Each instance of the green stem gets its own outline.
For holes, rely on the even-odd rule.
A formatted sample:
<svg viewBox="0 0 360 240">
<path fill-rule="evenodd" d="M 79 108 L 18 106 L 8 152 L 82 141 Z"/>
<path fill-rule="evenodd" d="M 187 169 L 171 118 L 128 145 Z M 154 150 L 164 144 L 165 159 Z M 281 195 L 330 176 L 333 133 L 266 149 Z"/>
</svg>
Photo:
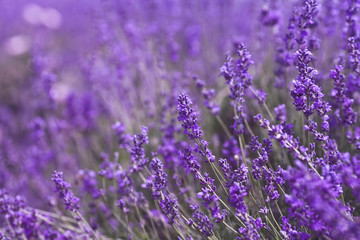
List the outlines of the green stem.
<svg viewBox="0 0 360 240">
<path fill-rule="evenodd" d="M 232 137 L 232 136 L 229 130 L 226 126 L 222 120 L 219 116 L 216 116 L 216 118 L 222 128 L 229 139 L 233 138 Z"/>
</svg>

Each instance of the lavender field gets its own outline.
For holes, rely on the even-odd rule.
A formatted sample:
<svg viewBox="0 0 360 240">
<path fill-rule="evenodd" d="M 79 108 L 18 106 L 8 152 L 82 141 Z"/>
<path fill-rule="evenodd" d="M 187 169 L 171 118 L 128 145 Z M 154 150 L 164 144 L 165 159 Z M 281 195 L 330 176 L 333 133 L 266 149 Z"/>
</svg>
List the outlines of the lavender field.
<svg viewBox="0 0 360 240">
<path fill-rule="evenodd" d="M 2 0 L 0 7 L 0 240 L 53 240 L 88 239 L 103 240 L 120 239 L 143 240 L 173 239 L 244 240 L 317 240 L 360 240 L 360 99 L 360 0 L 68 0 Z"/>
</svg>

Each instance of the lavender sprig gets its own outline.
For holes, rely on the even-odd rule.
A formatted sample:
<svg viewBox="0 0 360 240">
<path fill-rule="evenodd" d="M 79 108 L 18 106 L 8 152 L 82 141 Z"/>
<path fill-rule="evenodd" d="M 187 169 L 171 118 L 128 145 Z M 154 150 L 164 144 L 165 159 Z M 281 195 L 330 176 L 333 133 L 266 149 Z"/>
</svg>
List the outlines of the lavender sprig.
<svg viewBox="0 0 360 240">
<path fill-rule="evenodd" d="M 79 203 L 80 199 L 76 197 L 70 189 L 71 188 L 71 184 L 63 180 L 63 173 L 61 172 L 54 171 L 52 178 L 56 186 L 56 192 L 58 192 L 59 198 L 63 200 L 66 207 L 66 209 L 70 210 L 75 213 L 78 212 L 79 208 L 80 208 Z"/>
</svg>

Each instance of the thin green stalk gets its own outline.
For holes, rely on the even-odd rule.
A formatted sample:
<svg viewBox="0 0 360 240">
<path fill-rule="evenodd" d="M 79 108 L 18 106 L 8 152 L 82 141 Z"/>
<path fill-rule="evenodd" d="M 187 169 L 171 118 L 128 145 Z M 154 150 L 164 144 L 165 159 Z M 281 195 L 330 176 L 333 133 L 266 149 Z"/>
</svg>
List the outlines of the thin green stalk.
<svg viewBox="0 0 360 240">
<path fill-rule="evenodd" d="M 131 234 L 131 235 L 137 239 L 141 239 L 130 229 L 132 228 L 128 228 L 128 224 L 122 220 L 118 214 L 114 213 L 113 214 L 114 216 L 119 222 L 120 223 L 125 227 L 123 228 Z"/>
<path fill-rule="evenodd" d="M 238 136 L 239 143 L 240 147 L 243 160 L 244 163 L 245 161 L 246 157 L 245 159 L 245 154 L 243 144 L 241 138 L 241 136 Z"/>
<path fill-rule="evenodd" d="M 266 221 L 267 221 L 273 230 L 274 230 L 276 239 L 280 239 L 276 236 L 279 236 L 281 240 L 281 234 L 277 231 L 276 226 L 275 228 L 273 224 L 272 224 L 270 219 L 266 216 L 265 217 Z"/>
<path fill-rule="evenodd" d="M 248 131 L 250 132 L 252 136 L 255 136 L 254 132 L 252 130 L 249 125 L 248 120 L 247 122 L 246 118 L 244 118 L 244 122 Z"/>
<path fill-rule="evenodd" d="M 186 239 L 178 228 L 175 224 L 174 222 L 173 226 L 175 230 L 180 236 L 183 240 L 187 240 Z"/>
<path fill-rule="evenodd" d="M 222 188 L 226 194 L 227 196 L 228 194 L 228 193 L 225 187 L 219 177 L 218 174 L 217 174 L 215 169 L 216 169 L 213 165 L 215 164 L 211 163 L 210 164 L 210 165 L 212 169 L 215 174 L 215 175 L 219 182 Z"/>
<path fill-rule="evenodd" d="M 144 226 L 141 224 L 141 226 L 142 230 L 146 237 L 146 239 L 150 239 L 150 238 L 147 231 L 146 231 Z M 140 222 L 142 218 L 141 217 L 140 211 L 139 210 L 137 206 L 138 205 L 135 205 L 135 209 L 138 217 L 139 218 L 139 222 Z"/>
<path fill-rule="evenodd" d="M 232 137 L 232 136 L 229 130 L 226 126 L 222 120 L 219 116 L 216 116 L 216 118 L 222 128 L 229 139 L 233 138 Z"/>
<path fill-rule="evenodd" d="M 281 228 L 278 224 L 276 220 L 271 207 L 269 203 L 268 202 L 268 207 L 273 220 L 274 220 L 274 221 L 276 225 L 279 229 L 280 231 L 281 229 Z"/>
<path fill-rule="evenodd" d="M 82 215 L 81 213 L 77 212 L 76 213 L 76 214 L 81 220 L 89 230 L 91 234 L 94 238 L 94 239 L 99 240 L 98 236 L 97 235 L 93 230 L 90 225 L 89 225 L 85 219 Z"/>
<path fill-rule="evenodd" d="M 260 208 L 260 207 L 257 202 L 252 193 L 250 192 L 249 194 L 251 198 L 258 208 L 259 210 Z"/>
<path fill-rule="evenodd" d="M 222 223 L 229 229 L 233 232 L 238 235 L 239 233 L 235 230 L 229 225 L 224 221 Z"/>
<path fill-rule="evenodd" d="M 278 204 L 278 202 L 276 199 L 275 203 L 278 210 L 281 216 L 282 218 L 283 216 L 282 212 Z M 284 194 L 285 194 L 285 193 L 284 192 Z"/>
</svg>

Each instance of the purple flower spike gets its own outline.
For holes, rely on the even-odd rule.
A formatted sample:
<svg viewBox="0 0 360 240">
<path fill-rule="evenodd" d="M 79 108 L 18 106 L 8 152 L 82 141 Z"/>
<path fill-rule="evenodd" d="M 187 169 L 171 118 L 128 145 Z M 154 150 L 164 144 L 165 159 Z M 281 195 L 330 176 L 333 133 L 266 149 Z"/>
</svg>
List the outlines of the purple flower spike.
<svg viewBox="0 0 360 240">
<path fill-rule="evenodd" d="M 148 132 L 148 128 L 144 126 L 143 126 L 140 134 L 136 134 L 132 137 L 133 145 L 131 148 L 131 160 L 133 164 L 130 169 L 131 172 L 137 172 L 142 170 L 144 166 L 148 163 L 149 159 L 145 156 L 145 150 L 143 147 L 144 144 L 148 144 L 148 135 L 147 137 Z"/>
<path fill-rule="evenodd" d="M 182 124 L 183 129 L 184 127 L 184 134 L 188 135 L 189 139 L 200 139 L 202 136 L 202 132 L 198 124 L 197 114 L 191 107 L 192 103 L 191 99 L 185 94 L 184 93 L 180 94 L 177 100 L 178 100 L 178 110 L 179 114 L 178 119 Z"/>
<path fill-rule="evenodd" d="M 312 60 L 312 54 L 309 50 L 305 49 L 306 50 L 299 50 L 297 53 L 297 57 L 296 66 L 299 72 L 299 74 L 295 80 L 293 80 L 294 89 L 291 91 L 291 95 L 294 100 L 293 104 L 296 108 L 297 111 L 302 111 L 307 118 L 311 115 L 317 110 L 320 116 L 324 115 L 330 111 L 330 107 L 328 103 L 323 101 L 322 99 L 324 95 L 321 91 L 321 88 L 315 84 L 314 76 L 318 73 L 314 68 L 310 67 L 310 64 Z"/>
<path fill-rule="evenodd" d="M 56 192 L 58 192 L 59 198 L 63 200 L 66 207 L 66 209 L 70 210 L 76 213 L 79 209 L 79 203 L 80 199 L 76 197 L 70 189 L 71 188 L 71 184 L 63 180 L 63 173 L 61 172 L 54 171 L 52 178 L 56 186 Z"/>
<path fill-rule="evenodd" d="M 176 219 L 177 219 L 179 214 L 178 211 L 178 203 L 176 198 L 171 198 L 170 196 L 166 195 L 163 200 L 161 200 L 159 204 L 162 212 L 166 215 L 169 224 L 174 224 Z"/>
</svg>

